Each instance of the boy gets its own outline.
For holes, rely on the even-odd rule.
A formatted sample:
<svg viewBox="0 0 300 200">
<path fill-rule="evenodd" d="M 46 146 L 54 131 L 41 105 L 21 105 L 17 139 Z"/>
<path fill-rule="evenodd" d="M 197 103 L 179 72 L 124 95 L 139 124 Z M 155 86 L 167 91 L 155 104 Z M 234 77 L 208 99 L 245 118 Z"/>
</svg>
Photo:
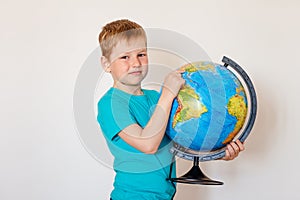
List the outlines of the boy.
<svg viewBox="0 0 300 200">
<path fill-rule="evenodd" d="M 114 163 L 114 169 L 116 173 L 114 184 L 114 189 L 111 194 L 111 199 L 115 200 L 134 199 L 145 199 L 149 200 L 154 199 L 162 199 L 167 200 L 172 199 L 176 191 L 175 184 L 167 180 L 170 173 L 175 177 L 175 168 L 170 172 L 169 173 L 172 156 L 169 150 L 172 144 L 165 134 L 172 102 L 177 95 L 184 82 L 181 76 L 182 71 L 176 71 L 172 72 L 166 76 L 162 89 L 161 95 L 152 90 L 146 90 L 141 88 L 141 82 L 146 76 L 148 69 L 147 41 L 145 32 L 141 26 L 128 20 L 117 20 L 104 26 L 99 36 L 99 41 L 102 52 L 101 63 L 107 73 L 111 73 L 112 77 L 114 81 L 113 85 L 100 100 L 98 104 L 98 115 L 97 119 L 100 125 L 110 150 L 115 158 Z M 230 160 L 236 157 L 244 148 L 243 144 L 238 141 L 227 146 L 226 155 L 223 160 Z"/>
</svg>

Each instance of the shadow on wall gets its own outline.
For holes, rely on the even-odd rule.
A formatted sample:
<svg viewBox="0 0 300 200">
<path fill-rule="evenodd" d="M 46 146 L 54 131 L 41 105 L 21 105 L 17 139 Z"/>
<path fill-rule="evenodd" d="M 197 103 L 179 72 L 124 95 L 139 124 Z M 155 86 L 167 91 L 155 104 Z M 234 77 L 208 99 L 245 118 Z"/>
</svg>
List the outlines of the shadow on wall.
<svg viewBox="0 0 300 200">
<path fill-rule="evenodd" d="M 277 148 L 280 142 L 280 136 L 279 127 L 284 126 L 287 112 L 284 112 L 285 99 L 281 95 L 275 88 L 273 90 L 269 89 L 274 87 L 270 85 L 264 81 L 260 81 L 256 80 L 256 87 L 258 102 L 258 109 L 256 121 L 253 129 L 251 134 L 246 142 L 247 152 L 248 159 L 252 162 L 263 161 L 271 154 L 273 154 L 272 149 Z"/>
</svg>

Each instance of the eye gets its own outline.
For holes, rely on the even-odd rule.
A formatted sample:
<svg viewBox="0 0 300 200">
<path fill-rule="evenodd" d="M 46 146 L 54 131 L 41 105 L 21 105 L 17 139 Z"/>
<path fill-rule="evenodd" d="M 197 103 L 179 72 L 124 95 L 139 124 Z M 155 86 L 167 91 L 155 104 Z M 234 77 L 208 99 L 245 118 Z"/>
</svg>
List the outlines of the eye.
<svg viewBox="0 0 300 200">
<path fill-rule="evenodd" d="M 145 53 L 141 53 L 137 55 L 139 56 L 137 57 L 144 57 L 148 55 Z"/>
<path fill-rule="evenodd" d="M 129 56 L 123 56 L 121 57 L 120 58 L 120 59 L 124 59 L 125 60 L 129 59 Z"/>
</svg>

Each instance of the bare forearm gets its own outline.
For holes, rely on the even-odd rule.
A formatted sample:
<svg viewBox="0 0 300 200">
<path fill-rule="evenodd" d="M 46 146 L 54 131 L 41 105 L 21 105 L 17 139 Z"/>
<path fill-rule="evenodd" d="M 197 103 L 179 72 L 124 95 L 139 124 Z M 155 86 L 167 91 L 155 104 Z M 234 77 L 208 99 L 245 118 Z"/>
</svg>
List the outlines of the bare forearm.
<svg viewBox="0 0 300 200">
<path fill-rule="evenodd" d="M 140 137 L 145 138 L 150 149 L 153 149 L 155 152 L 158 148 L 165 133 L 168 122 L 170 110 L 171 110 L 172 102 L 174 98 L 173 96 L 169 94 L 167 90 L 163 90 L 160 98 L 158 102 L 155 110 L 153 114 L 148 123 L 144 129 L 142 129 Z"/>
</svg>

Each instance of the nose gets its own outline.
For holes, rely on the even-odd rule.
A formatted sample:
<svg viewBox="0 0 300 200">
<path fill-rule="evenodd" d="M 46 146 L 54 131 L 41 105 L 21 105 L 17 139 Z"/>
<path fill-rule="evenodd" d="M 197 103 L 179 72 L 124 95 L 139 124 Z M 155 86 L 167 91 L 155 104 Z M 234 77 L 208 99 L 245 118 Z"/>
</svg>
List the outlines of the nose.
<svg viewBox="0 0 300 200">
<path fill-rule="evenodd" d="M 141 66 L 141 62 L 139 58 L 140 57 L 132 57 L 131 64 L 132 67 L 140 67 Z"/>
</svg>

